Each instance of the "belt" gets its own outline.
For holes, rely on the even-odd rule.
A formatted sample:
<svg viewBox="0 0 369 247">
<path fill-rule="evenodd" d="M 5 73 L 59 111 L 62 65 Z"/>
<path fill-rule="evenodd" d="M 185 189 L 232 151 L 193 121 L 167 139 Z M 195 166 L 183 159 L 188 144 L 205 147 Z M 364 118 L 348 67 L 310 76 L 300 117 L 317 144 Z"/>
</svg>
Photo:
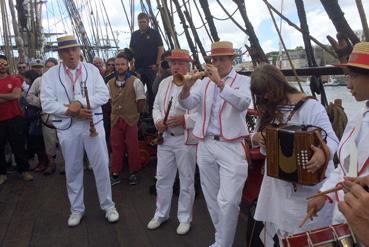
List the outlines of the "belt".
<svg viewBox="0 0 369 247">
<path fill-rule="evenodd" d="M 172 136 L 181 136 L 185 134 L 183 133 L 175 134 L 173 133 L 168 133 Z"/>
<path fill-rule="evenodd" d="M 215 136 L 210 136 L 208 137 L 214 140 L 219 141 L 221 140 L 219 135 L 213 135 Z"/>
</svg>

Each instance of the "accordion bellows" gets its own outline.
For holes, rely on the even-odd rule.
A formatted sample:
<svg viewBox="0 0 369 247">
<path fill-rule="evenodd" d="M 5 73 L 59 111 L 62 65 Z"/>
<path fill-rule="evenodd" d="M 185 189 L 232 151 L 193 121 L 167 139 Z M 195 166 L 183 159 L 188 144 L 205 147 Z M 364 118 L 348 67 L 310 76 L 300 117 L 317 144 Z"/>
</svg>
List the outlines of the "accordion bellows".
<svg viewBox="0 0 369 247">
<path fill-rule="evenodd" d="M 267 160 L 267 174 L 272 177 L 303 185 L 314 185 L 320 182 L 324 179 L 325 173 L 327 167 L 329 154 L 328 148 L 323 139 L 318 128 L 299 125 L 286 125 L 282 126 L 270 126 L 266 127 L 266 138 Z M 323 149 L 325 156 L 325 161 L 323 166 L 319 170 L 314 173 L 308 172 L 306 169 L 306 164 L 311 158 L 313 154 L 311 147 L 313 145 Z"/>
</svg>

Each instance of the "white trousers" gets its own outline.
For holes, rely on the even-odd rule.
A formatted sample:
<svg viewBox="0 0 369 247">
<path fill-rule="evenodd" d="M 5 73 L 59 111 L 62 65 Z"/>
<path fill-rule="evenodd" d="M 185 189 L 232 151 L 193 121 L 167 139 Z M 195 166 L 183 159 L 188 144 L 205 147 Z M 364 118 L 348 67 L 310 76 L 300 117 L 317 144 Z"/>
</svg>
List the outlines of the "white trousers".
<svg viewBox="0 0 369 247">
<path fill-rule="evenodd" d="M 196 146 L 192 145 L 184 145 L 184 136 L 174 136 L 166 135 L 164 138 L 164 143 L 158 146 L 157 155 L 156 189 L 157 191 L 156 210 L 154 218 L 164 220 L 168 219 L 170 210 L 173 191 L 173 186 L 177 171 L 178 170 L 180 182 L 180 192 L 178 202 L 178 208 L 177 215 L 179 222 L 184 222 L 188 223 L 192 221 L 192 210 L 195 196 L 194 183 L 194 178 L 196 162 Z"/>
<path fill-rule="evenodd" d="M 224 247 L 231 247 L 233 243 L 238 220 L 239 210 L 239 206 L 245 181 L 247 177 L 248 170 L 248 166 L 244 150 L 241 141 L 235 142 L 227 142 L 217 141 L 210 138 L 206 138 L 198 143 L 197 160 L 200 172 L 201 185 L 212 221 L 215 228 L 215 243 L 211 246 Z"/>
<path fill-rule="evenodd" d="M 71 206 L 71 212 L 83 214 L 85 210 L 84 201 L 83 175 L 84 173 L 83 160 L 84 150 L 85 150 L 91 166 L 93 170 L 101 209 L 106 210 L 115 207 L 112 197 L 111 186 L 108 166 L 109 160 L 105 138 L 105 134 L 102 121 L 95 126 L 98 133 L 96 137 L 89 137 L 89 125 L 88 121 L 73 121 L 71 128 L 61 131 L 57 131 L 58 136 L 65 162 L 66 179 L 68 195 Z"/>
</svg>

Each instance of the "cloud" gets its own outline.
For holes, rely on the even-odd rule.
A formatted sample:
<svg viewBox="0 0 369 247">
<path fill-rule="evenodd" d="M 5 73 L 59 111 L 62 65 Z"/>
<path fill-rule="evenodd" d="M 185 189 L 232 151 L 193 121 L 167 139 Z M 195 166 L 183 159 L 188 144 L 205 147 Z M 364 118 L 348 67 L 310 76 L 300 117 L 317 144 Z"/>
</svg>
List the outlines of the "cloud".
<svg viewBox="0 0 369 247">
<path fill-rule="evenodd" d="M 74 1 L 77 5 L 85 28 L 91 40 L 94 40 L 93 35 L 101 40 L 112 39 L 112 34 L 107 20 L 109 20 L 115 36 L 118 40 L 120 47 L 127 47 L 130 39 L 130 29 L 124 13 L 121 0 L 111 0 L 107 1 L 95 0 L 87 1 Z M 266 53 L 273 49 L 278 49 L 279 38 L 275 30 L 269 13 L 263 1 L 261 0 L 250 0 L 245 1 L 247 14 L 259 39 L 261 45 Z M 323 43 L 327 43 L 325 35 L 334 35 L 336 31 L 331 21 L 325 12 L 320 0 L 304 1 L 308 23 L 311 35 Z M 73 28 L 72 23 L 65 8 L 64 1 L 56 0 L 49 0 L 43 6 L 43 26 L 45 32 L 60 32 L 73 33 Z M 219 37 L 223 40 L 229 40 L 233 42 L 235 47 L 243 47 L 247 37 L 227 16 L 215 0 L 208 0 L 210 9 L 215 18 L 215 23 Z M 187 0 L 192 19 L 196 27 L 201 41 L 206 50 L 210 49 L 211 42 L 205 30 L 193 2 L 196 1 L 204 18 L 204 15 L 198 0 L 192 0 Z M 339 0 L 339 3 L 350 25 L 354 30 L 358 30 L 362 29 L 360 20 L 356 6 L 355 1 L 351 0 Z M 294 48 L 297 46 L 303 46 L 302 38 L 300 33 L 283 21 L 282 32 L 283 38 L 288 48 Z M 299 23 L 295 3 L 293 0 L 284 0 L 283 13 L 298 25 Z M 237 9 L 237 5 L 231 0 L 219 0 L 231 14 Z M 175 28 L 178 34 L 183 33 L 183 28 L 176 13 L 174 18 Z M 162 21 L 156 5 L 156 1 L 151 1 L 153 11 L 157 18 L 162 27 Z M 233 17 L 243 28 L 245 25 L 238 10 Z M 178 37 L 182 48 L 189 48 L 184 34 Z M 137 29 L 137 23 L 136 19 L 139 12 L 141 12 L 141 7 L 137 0 L 137 5 L 133 14 L 135 17 L 135 29 Z M 282 0 L 268 0 L 276 9 L 280 9 Z M 369 15 L 369 0 L 362 0 L 366 14 Z M 129 1 L 122 0 L 130 16 Z M 101 2 L 104 2 L 108 16 L 106 15 Z M 56 37 L 52 37 L 47 40 L 55 40 Z M 278 24 L 280 19 L 275 15 Z M 172 9 L 176 11 L 174 4 Z M 228 19 L 226 20 L 216 20 L 218 19 Z"/>
</svg>

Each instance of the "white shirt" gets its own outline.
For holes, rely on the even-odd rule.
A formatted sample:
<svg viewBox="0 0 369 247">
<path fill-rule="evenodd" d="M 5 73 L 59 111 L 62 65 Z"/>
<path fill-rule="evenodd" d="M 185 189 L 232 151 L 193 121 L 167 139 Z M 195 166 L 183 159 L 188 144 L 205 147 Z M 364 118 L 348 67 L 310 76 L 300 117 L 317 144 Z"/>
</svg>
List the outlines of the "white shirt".
<svg viewBox="0 0 369 247">
<path fill-rule="evenodd" d="M 292 183 L 268 176 L 265 171 L 254 218 L 259 221 L 273 223 L 280 232 L 292 234 L 326 226 L 331 223 L 333 208 L 329 208 L 330 205 L 320 211 L 318 218 L 314 218 L 314 221 L 308 221 L 303 228 L 299 228 L 299 224 L 306 214 L 307 204 L 306 197 L 315 194 L 321 186 L 322 182 L 314 186 L 310 186 L 296 185 L 296 192 Z M 323 129 L 327 132 L 327 145 L 330 151 L 330 161 L 327 168 L 326 175 L 330 174 L 334 167 L 332 160 L 333 156 L 338 144 L 338 140 L 333 130 L 325 109 L 317 100 L 308 99 L 304 104 L 292 117 L 289 124 L 309 124 L 317 126 Z M 283 111 L 284 119 L 289 115 L 288 111 Z"/>
<path fill-rule="evenodd" d="M 207 136 L 211 136 L 220 135 L 219 110 L 220 111 L 222 101 L 220 89 L 219 87 L 216 87 L 214 91 L 213 99 L 213 103 L 211 109 L 209 124 L 206 133 Z M 228 85 L 231 84 L 233 78 L 228 74 L 224 79 L 223 77 L 224 85 Z"/>
</svg>

